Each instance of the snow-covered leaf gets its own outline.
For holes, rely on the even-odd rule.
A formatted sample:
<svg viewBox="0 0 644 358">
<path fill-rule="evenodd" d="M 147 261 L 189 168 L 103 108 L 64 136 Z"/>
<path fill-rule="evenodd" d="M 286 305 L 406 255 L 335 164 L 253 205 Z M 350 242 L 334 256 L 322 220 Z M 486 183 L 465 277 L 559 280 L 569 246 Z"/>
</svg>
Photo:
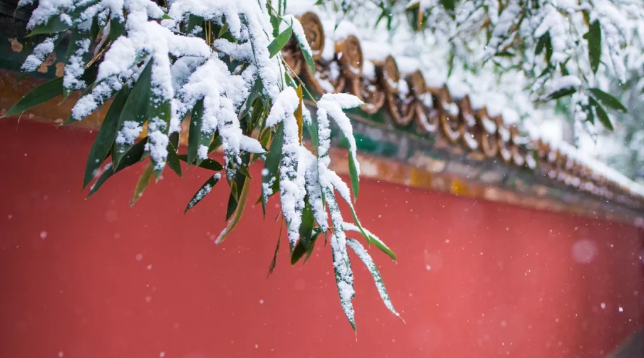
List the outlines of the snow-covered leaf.
<svg viewBox="0 0 644 358">
<path fill-rule="evenodd" d="M 151 60 L 144 68 L 132 90 L 125 104 L 120 116 L 118 130 L 114 152 L 112 154 L 116 165 L 128 150 L 141 133 L 144 124 L 147 118 L 149 102 L 151 90 L 150 86 L 152 67 Z"/>
<path fill-rule="evenodd" d="M 371 243 L 397 263 L 397 258 L 394 252 L 378 237 L 366 229 L 362 228 L 350 223 L 345 222 L 342 226 L 344 231 L 352 231 L 360 233 L 364 236 L 365 234 L 369 238 L 367 242 Z"/>
<path fill-rule="evenodd" d="M 278 170 L 282 155 L 283 135 L 283 124 L 280 123 L 272 137 L 272 141 L 264 163 L 264 167 L 262 171 L 262 201 L 263 213 L 265 215 L 268 198 L 276 193 L 278 186 Z"/>
<path fill-rule="evenodd" d="M 187 157 L 187 164 L 190 165 L 196 162 L 197 165 L 208 156 L 208 148 L 211 142 L 214 130 L 215 129 L 205 131 L 202 129 L 204 110 L 203 100 L 198 100 L 192 111 L 192 114 L 189 120 L 189 131 Z"/>
<path fill-rule="evenodd" d="M 215 160 L 211 158 L 208 158 L 202 161 L 196 166 L 206 169 L 214 171 L 219 171 L 223 169 L 223 167 L 220 163 Z M 180 154 L 176 156 L 181 160 L 187 163 L 187 155 L 185 154 Z"/>
<path fill-rule="evenodd" d="M 355 333 L 356 330 L 355 313 L 352 303 L 355 293 L 353 282 L 354 282 L 354 276 L 352 271 L 351 264 L 346 247 L 346 239 L 342 231 L 336 229 L 331 238 L 331 244 L 335 278 L 336 283 L 340 299 L 341 306 Z"/>
<path fill-rule="evenodd" d="M 390 298 L 386 289 L 379 271 L 376 265 L 371 257 L 362 245 L 358 241 L 351 239 L 347 239 L 347 245 L 352 249 L 367 268 L 373 278 L 380 296 L 383 302 L 388 309 L 395 315 L 402 319 L 399 313 L 394 308 Z"/>
<path fill-rule="evenodd" d="M 106 158 L 116 138 L 118 125 L 120 116 L 129 94 L 129 90 L 127 87 L 119 91 L 108 111 L 105 117 L 98 133 L 94 141 L 86 162 L 85 173 L 83 187 L 84 188 L 89 184 Z"/>
<path fill-rule="evenodd" d="M 182 177 L 182 172 L 181 167 L 180 160 L 178 157 L 176 146 L 172 143 L 168 143 L 168 149 L 167 147 L 168 152 L 167 165 L 180 177 Z"/>
<path fill-rule="evenodd" d="M 184 213 L 199 203 L 211 191 L 221 178 L 221 173 L 216 173 L 211 177 L 202 185 L 189 202 L 184 212 Z"/>
</svg>

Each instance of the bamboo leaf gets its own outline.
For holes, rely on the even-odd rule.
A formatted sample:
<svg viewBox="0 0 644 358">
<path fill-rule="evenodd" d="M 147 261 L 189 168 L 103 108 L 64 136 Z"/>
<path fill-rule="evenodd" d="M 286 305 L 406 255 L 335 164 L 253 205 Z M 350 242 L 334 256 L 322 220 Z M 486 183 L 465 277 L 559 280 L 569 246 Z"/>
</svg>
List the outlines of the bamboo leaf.
<svg viewBox="0 0 644 358">
<path fill-rule="evenodd" d="M 101 176 L 97 180 L 91 187 L 88 197 L 96 193 L 101 186 L 114 174 L 128 167 L 141 161 L 144 157 L 145 151 L 144 149 L 147 142 L 147 138 L 142 140 L 134 144 L 134 145 L 124 156 L 118 166 L 115 169 L 110 162 L 110 168 L 105 168 Z"/>
<path fill-rule="evenodd" d="M 206 169 L 215 171 L 219 171 L 223 169 L 223 165 L 213 159 L 209 158 L 206 159 L 201 161 L 197 166 Z M 182 161 L 187 162 L 187 155 L 183 154 L 179 155 L 177 155 L 178 159 Z"/>
<path fill-rule="evenodd" d="M 351 185 L 353 196 L 354 203 L 357 199 L 359 192 L 359 176 L 357 170 L 356 159 L 350 152 L 348 157 L 349 161 L 349 170 Z"/>
<path fill-rule="evenodd" d="M 301 84 L 297 87 L 296 92 L 299 99 L 299 103 L 294 113 L 294 116 L 296 119 L 297 124 L 298 128 L 298 137 L 300 145 L 302 143 L 303 133 L 303 97 L 302 84 Z"/>
<path fill-rule="evenodd" d="M 130 206 L 133 206 L 139 199 L 142 196 L 143 192 L 152 180 L 154 172 L 154 164 L 150 161 L 146 166 L 136 185 L 133 195 L 130 201 Z"/>
<path fill-rule="evenodd" d="M 228 223 L 227 227 L 221 232 L 215 243 L 218 244 L 222 243 L 236 226 L 241 218 L 244 210 L 250 185 L 246 177 L 239 198 L 239 203 L 235 212 L 232 218 Z"/>
<path fill-rule="evenodd" d="M 176 150 L 174 145 L 171 143 L 169 143 L 167 148 L 168 152 L 168 156 L 167 161 L 169 167 L 180 177 L 182 177 L 182 172 L 179 158 Z"/>
<path fill-rule="evenodd" d="M 62 94 L 63 94 L 63 78 L 59 77 L 44 83 L 33 89 L 12 106 L 1 118 L 17 115 L 31 108 L 48 101 Z"/>
<path fill-rule="evenodd" d="M 269 270 L 267 276 L 267 278 L 271 275 L 273 271 L 276 266 L 277 259 L 280 248 L 281 237 L 282 235 L 282 231 L 284 220 L 280 221 L 280 229 L 277 244 L 274 253 L 273 258 L 269 266 Z"/>
<path fill-rule="evenodd" d="M 126 102 L 119 118 L 119 131 L 127 131 L 126 122 L 135 124 L 142 127 L 146 120 L 148 113 L 148 106 L 151 90 L 151 75 L 152 61 L 150 61 L 140 75 L 129 96 Z M 123 155 L 132 147 L 129 143 L 122 141 L 119 142 L 117 134 L 117 141 L 113 155 L 113 160 L 118 164 Z"/>
<path fill-rule="evenodd" d="M 599 102 L 598 102 L 591 96 L 589 99 L 590 105 L 594 107 L 597 117 L 604 127 L 609 130 L 613 132 L 614 128 L 607 113 L 606 112 Z"/>
<path fill-rule="evenodd" d="M 290 26 L 277 36 L 275 38 L 268 46 L 268 49 L 271 57 L 275 56 L 279 52 L 282 50 L 282 49 L 290 39 L 292 34 L 292 27 Z"/>
<path fill-rule="evenodd" d="M 589 90 L 597 100 L 599 100 L 603 105 L 608 107 L 625 113 L 627 110 L 625 106 L 616 98 L 609 94 L 603 91 L 598 88 L 590 88 Z"/>
<path fill-rule="evenodd" d="M 597 19 L 590 24 L 588 33 L 587 34 L 589 60 L 593 73 L 597 72 L 601 57 L 601 28 L 600 23 Z"/>
<path fill-rule="evenodd" d="M 343 225 L 343 231 L 352 231 L 360 233 L 364 236 L 365 234 L 370 238 L 366 241 L 369 243 L 372 243 L 380 250 L 394 260 L 394 262 L 397 262 L 397 258 L 395 254 L 382 240 L 366 229 L 363 228 L 362 230 L 357 226 L 353 224 L 348 223 L 344 222 Z"/>
<path fill-rule="evenodd" d="M 341 306 L 346 316 L 354 331 L 356 333 L 355 314 L 352 303 L 355 293 L 353 284 L 354 278 L 351 266 L 350 258 L 349 258 L 346 247 L 342 241 L 341 236 L 337 235 L 341 232 L 336 229 L 332 236 L 331 241 L 332 254 L 333 258 L 334 274 L 335 279 L 340 299 Z"/>
<path fill-rule="evenodd" d="M 568 87 L 568 88 L 559 89 L 559 90 L 553 92 L 546 97 L 550 100 L 557 99 L 562 97 L 570 95 L 576 92 L 577 89 L 572 87 Z"/>
<path fill-rule="evenodd" d="M 195 194 L 189 202 L 184 212 L 185 213 L 190 209 L 199 203 L 211 191 L 221 178 L 221 173 L 216 173 L 205 182 Z"/>
<path fill-rule="evenodd" d="M 48 23 L 35 26 L 30 33 L 25 36 L 27 38 L 37 35 L 58 33 L 69 29 L 73 26 L 66 22 L 61 20 L 60 16 L 53 16 L 46 22 Z"/>
<path fill-rule="evenodd" d="M 399 313 L 394 308 L 384 284 L 382 278 L 376 265 L 371 257 L 362 245 L 358 241 L 351 239 L 347 239 L 347 246 L 351 248 L 365 265 L 372 276 L 376 285 L 377 289 L 382 300 L 386 307 L 395 315 L 402 319 Z"/>
<path fill-rule="evenodd" d="M 202 160 L 198 158 L 198 154 L 200 147 L 208 147 L 210 144 L 212 139 L 213 133 L 205 133 L 202 131 L 203 125 L 203 119 L 204 107 L 203 100 L 199 100 L 193 109 L 190 121 L 188 142 L 187 161 L 188 165 L 193 164 L 196 159 L 197 164 Z"/>
<path fill-rule="evenodd" d="M 125 85 L 119 92 L 112 103 L 109 109 L 94 141 L 87 159 L 84 178 L 83 189 L 89 184 L 104 161 L 110 150 L 113 144 L 117 134 L 117 128 L 120 116 L 129 94 L 128 88 Z"/>
<path fill-rule="evenodd" d="M 266 205 L 268 198 L 277 192 L 273 188 L 274 184 L 278 181 L 277 175 L 279 166 L 282 156 L 283 132 L 283 125 L 281 122 L 278 126 L 276 131 L 273 136 L 269 151 L 266 155 L 266 158 L 262 172 L 262 205 L 264 216 L 266 212 Z"/>
<path fill-rule="evenodd" d="M 307 246 L 303 244 L 302 240 L 298 241 L 291 255 L 291 265 L 295 265 L 306 253 L 307 257 L 304 262 L 305 263 L 308 259 L 312 253 L 315 242 L 320 235 L 321 231 L 318 227 L 312 231 L 311 239 L 310 237 L 309 242 Z"/>
</svg>

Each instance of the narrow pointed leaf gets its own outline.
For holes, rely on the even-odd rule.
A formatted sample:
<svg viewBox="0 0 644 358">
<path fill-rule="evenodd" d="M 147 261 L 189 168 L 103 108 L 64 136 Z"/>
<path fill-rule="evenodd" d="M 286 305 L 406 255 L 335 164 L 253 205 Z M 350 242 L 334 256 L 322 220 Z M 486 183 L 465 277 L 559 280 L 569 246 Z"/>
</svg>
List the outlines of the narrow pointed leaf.
<svg viewBox="0 0 644 358">
<path fill-rule="evenodd" d="M 596 73 L 600 64 L 602 48 L 601 43 L 601 28 L 600 23 L 597 19 L 590 24 L 588 33 L 587 34 L 589 60 L 593 73 Z"/>
<path fill-rule="evenodd" d="M 380 250 L 394 260 L 394 262 L 397 262 L 397 258 L 395 254 L 385 243 L 372 233 L 366 229 L 362 228 L 361 230 L 358 226 L 348 223 L 344 222 L 343 225 L 343 231 L 352 231 L 361 233 L 363 236 L 366 235 L 370 238 L 366 242 L 372 243 Z"/>
<path fill-rule="evenodd" d="M 147 118 L 148 112 L 148 106 L 151 90 L 151 75 L 152 61 L 150 61 L 142 72 L 132 90 L 125 104 L 120 116 L 118 129 L 119 131 L 128 132 L 127 125 L 137 126 L 142 127 Z M 123 155 L 130 149 L 131 145 L 117 136 L 117 141 L 113 155 L 114 160 L 117 164 Z"/>
<path fill-rule="evenodd" d="M 182 177 L 182 172 L 180 162 L 180 158 L 179 160 L 178 155 L 174 146 L 171 142 L 168 145 L 168 154 L 167 163 L 170 168 L 180 177 Z"/>
<path fill-rule="evenodd" d="M 362 245 L 358 241 L 351 239 L 347 239 L 347 246 L 351 248 L 365 265 L 372 276 L 376 285 L 377 289 L 382 300 L 386 307 L 395 315 L 403 319 L 398 312 L 394 308 L 384 284 L 382 278 L 376 265 L 371 257 Z"/>
<path fill-rule="evenodd" d="M 126 168 L 135 164 L 144 159 L 145 150 L 144 149 L 147 139 L 143 139 L 135 144 L 125 155 L 117 167 L 110 166 L 110 168 L 106 168 L 101 175 L 97 180 L 91 187 L 88 197 L 96 193 L 101 186 L 114 174 Z"/>
<path fill-rule="evenodd" d="M 589 97 L 589 101 L 590 103 L 594 108 L 597 115 L 597 117 L 604 127 L 609 130 L 613 132 L 614 128 L 607 113 L 600 103 L 596 101 L 593 97 Z"/>
<path fill-rule="evenodd" d="M 136 185 L 133 195 L 130 201 L 130 206 L 133 206 L 139 199 L 142 196 L 143 192 L 152 180 L 154 176 L 154 164 L 150 161 L 146 166 Z"/>
<path fill-rule="evenodd" d="M 289 27 L 281 33 L 268 45 L 268 49 L 271 57 L 275 56 L 276 54 L 280 52 L 290 39 L 292 34 L 292 27 Z"/>
<path fill-rule="evenodd" d="M 625 113 L 627 110 L 625 106 L 616 98 L 609 94 L 603 91 L 598 88 L 590 88 L 589 90 L 597 100 L 598 100 L 605 106 Z"/>
<path fill-rule="evenodd" d="M 306 253 L 307 258 L 312 254 L 312 250 L 316 240 L 320 236 L 321 232 L 318 227 L 312 231 L 312 235 L 308 240 L 308 246 L 305 246 L 300 239 L 291 253 L 291 265 L 295 265 Z"/>
<path fill-rule="evenodd" d="M 215 171 L 219 171 L 223 169 L 223 165 L 211 158 L 207 158 L 209 159 L 202 160 L 197 166 L 202 168 L 211 170 Z M 179 155 L 177 155 L 178 159 L 182 161 L 187 162 L 187 155 L 183 154 Z"/>
<path fill-rule="evenodd" d="M 31 108 L 48 101 L 62 94 L 63 94 L 63 78 L 59 77 L 44 83 L 30 91 L 11 107 L 2 117 L 8 117 L 17 115 Z"/>
<path fill-rule="evenodd" d="M 208 133 L 204 133 L 202 130 L 204 107 L 203 100 L 199 100 L 196 104 L 192 112 L 190 120 L 187 156 L 187 161 L 188 165 L 194 164 L 195 160 L 199 163 L 198 153 L 201 146 L 207 147 L 210 145 L 213 134 L 212 132 Z"/>
<path fill-rule="evenodd" d="M 299 103 L 294 113 L 294 116 L 296 120 L 298 128 L 298 137 L 300 145 L 302 143 L 303 133 L 303 95 L 302 86 L 301 84 L 297 87 L 296 92 L 299 99 Z"/>
<path fill-rule="evenodd" d="M 283 125 L 281 122 L 278 126 L 276 131 L 273 136 L 269 151 L 266 155 L 266 158 L 262 172 L 262 205 L 264 216 L 266 211 L 266 204 L 269 197 L 277 192 L 273 189 L 275 184 L 278 180 L 277 177 L 279 165 L 282 157 L 283 131 Z"/>
<path fill-rule="evenodd" d="M 228 223 L 227 227 L 221 232 L 215 243 L 218 244 L 222 243 L 237 225 L 243 214 L 249 189 L 248 179 L 246 179 L 243 186 L 239 199 L 239 203 L 236 210 L 234 215 Z"/>
<path fill-rule="evenodd" d="M 267 278 L 271 275 L 274 270 L 276 266 L 277 259 L 280 248 L 281 237 L 282 235 L 282 230 L 284 221 L 280 221 L 280 229 L 277 244 L 274 253 L 273 258 L 269 266 L 268 275 L 267 273 Z"/>
<path fill-rule="evenodd" d="M 344 239 L 342 232 L 337 230 L 332 234 L 331 242 L 334 270 L 334 275 L 340 299 L 341 306 L 348 320 L 354 331 L 356 331 L 355 314 L 352 301 L 355 296 L 355 293 L 353 284 L 354 278 L 350 261 L 345 244 L 346 239 Z"/>
<path fill-rule="evenodd" d="M 119 92 L 112 103 L 101 126 L 88 156 L 85 171 L 83 190 L 89 184 L 104 161 L 113 144 L 116 137 L 119 118 L 129 94 L 129 89 L 125 86 Z"/>
<path fill-rule="evenodd" d="M 358 200 L 357 199 L 359 192 L 359 176 L 357 171 L 356 160 L 352 154 L 350 153 L 348 157 L 349 161 L 349 171 L 352 190 L 353 198 L 354 202 Z"/>
<path fill-rule="evenodd" d="M 68 30 L 72 26 L 66 22 L 61 20 L 59 16 L 52 16 L 46 24 L 38 25 L 34 27 L 30 33 L 25 36 L 27 38 L 37 35 L 58 33 L 64 31 Z"/>
<path fill-rule="evenodd" d="M 199 203 L 211 191 L 221 178 L 221 173 L 216 173 L 205 182 L 195 194 L 188 204 L 184 212 L 184 213 Z"/>
</svg>

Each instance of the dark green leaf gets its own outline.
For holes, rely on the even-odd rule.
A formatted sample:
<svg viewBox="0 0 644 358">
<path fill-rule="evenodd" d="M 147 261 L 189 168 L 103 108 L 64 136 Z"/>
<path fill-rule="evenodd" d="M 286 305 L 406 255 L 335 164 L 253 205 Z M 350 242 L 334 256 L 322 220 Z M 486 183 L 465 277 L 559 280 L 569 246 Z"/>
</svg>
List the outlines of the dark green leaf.
<svg viewBox="0 0 644 358">
<path fill-rule="evenodd" d="M 182 172 L 179 158 L 175 148 L 173 144 L 169 143 L 167 148 L 168 152 L 167 165 L 180 177 L 182 177 Z"/>
<path fill-rule="evenodd" d="M 26 38 L 31 37 L 36 35 L 57 33 L 68 30 L 72 26 L 67 23 L 61 20 L 59 16 L 52 16 L 47 23 L 35 26 L 30 33 L 25 36 Z"/>
<path fill-rule="evenodd" d="M 190 201 L 185 209 L 184 213 L 199 203 L 211 191 L 221 178 L 221 173 L 216 173 L 205 182 L 195 194 Z"/>
<path fill-rule="evenodd" d="M 627 112 L 626 108 L 618 99 L 607 93 L 603 91 L 598 88 L 590 88 L 589 90 L 596 99 L 600 101 L 603 105 L 616 110 L 623 112 Z"/>
<path fill-rule="evenodd" d="M 353 196 L 354 202 L 356 201 L 358 196 L 359 190 L 359 177 L 357 171 L 355 160 L 356 160 L 353 155 L 349 152 L 349 168 L 350 178 Z"/>
<path fill-rule="evenodd" d="M 552 100 L 556 99 L 573 94 L 577 91 L 577 89 L 573 87 L 570 87 L 566 88 L 560 89 L 548 95 L 548 99 Z"/>
<path fill-rule="evenodd" d="M 291 265 L 295 265 L 306 253 L 307 257 L 304 262 L 305 263 L 308 259 L 312 253 L 316 239 L 320 236 L 321 232 L 319 228 L 315 228 L 312 232 L 309 241 L 309 243 L 306 247 L 302 242 L 302 240 L 299 241 L 293 249 L 291 255 Z"/>
<path fill-rule="evenodd" d="M 199 100 L 193 109 L 191 118 L 190 119 L 187 156 L 187 162 L 189 166 L 197 160 L 197 165 L 200 161 L 198 154 L 199 148 L 202 146 L 208 147 L 211 143 L 213 133 L 204 133 L 202 130 L 204 117 L 203 119 L 204 107 L 203 100 Z"/>
<path fill-rule="evenodd" d="M 283 125 L 281 122 L 278 126 L 276 131 L 273 136 L 269 151 L 266 155 L 264 166 L 262 173 L 262 204 L 264 215 L 265 215 L 266 202 L 269 195 L 265 191 L 265 186 L 273 181 L 275 184 L 279 166 L 282 156 L 283 130 Z M 272 194 L 276 193 L 274 190 Z"/>
<path fill-rule="evenodd" d="M 144 149 L 147 139 L 143 139 L 135 144 L 125 155 L 119 164 L 119 166 L 115 168 L 111 166 L 105 169 L 101 175 L 97 180 L 93 186 L 92 184 L 88 197 L 96 193 L 101 186 L 114 174 L 134 164 L 138 163 L 142 159 L 145 152 Z"/>
<path fill-rule="evenodd" d="M 612 131 L 614 130 L 613 126 L 606 112 L 599 102 L 596 101 L 593 97 L 589 97 L 589 101 L 590 103 L 594 108 L 597 115 L 597 117 L 604 127 L 609 130 Z"/>
<path fill-rule="evenodd" d="M 44 83 L 30 91 L 10 108 L 2 117 L 8 117 L 17 115 L 29 109 L 52 99 L 63 93 L 63 78 L 59 77 Z"/>
<path fill-rule="evenodd" d="M 221 137 L 215 134 L 215 136 L 214 140 L 210 143 L 208 151 L 208 153 L 212 153 L 213 152 L 220 146 L 221 146 Z"/>
<path fill-rule="evenodd" d="M 553 50 L 550 33 L 548 32 L 543 36 L 547 36 L 545 38 L 546 60 L 546 61 L 549 65 L 550 64 L 552 55 L 553 54 Z"/>
<path fill-rule="evenodd" d="M 218 162 L 211 158 L 207 158 L 207 159 L 200 162 L 197 166 L 202 168 L 211 170 L 215 171 L 219 171 L 223 169 L 223 166 Z M 182 161 L 187 162 L 187 156 L 184 154 L 176 156 Z"/>
<path fill-rule="evenodd" d="M 83 187 L 84 188 L 89 184 L 94 177 L 96 172 L 100 167 L 105 159 L 113 144 L 117 134 L 117 127 L 119 122 L 119 118 L 129 94 L 129 89 L 125 85 L 119 92 L 112 103 L 101 126 L 87 158 Z"/>
<path fill-rule="evenodd" d="M 114 42 L 117 38 L 126 34 L 125 24 L 115 19 L 111 19 L 110 22 L 110 28 L 109 37 L 112 42 Z"/>
<path fill-rule="evenodd" d="M 312 239 L 313 231 L 315 225 L 315 221 L 312 209 L 309 203 L 307 198 L 305 201 L 305 206 L 302 212 L 301 220 L 302 220 L 300 225 L 299 230 L 300 241 L 305 249 L 307 249 Z"/>
<path fill-rule="evenodd" d="M 546 44 L 546 35 L 542 35 L 539 39 L 536 46 L 535 51 L 535 55 L 537 55 L 541 54 Z"/>
<path fill-rule="evenodd" d="M 124 106 L 119 119 L 119 130 L 123 130 L 125 121 L 136 122 L 140 127 L 145 123 L 148 113 L 148 109 L 151 90 L 151 75 L 152 61 L 150 61 L 142 72 L 132 90 Z M 114 160 L 117 164 L 124 153 L 128 151 L 131 145 L 127 143 L 116 143 L 113 155 Z"/>
<path fill-rule="evenodd" d="M 269 53 L 271 58 L 272 57 L 279 53 L 286 44 L 290 39 L 292 34 L 292 27 L 290 26 L 277 36 L 275 38 L 268 46 Z"/>
<path fill-rule="evenodd" d="M 78 29 L 75 31 L 73 31 L 70 37 L 66 55 L 66 68 L 71 68 L 71 66 L 77 66 L 79 65 L 84 66 L 91 58 L 89 50 L 89 47 L 84 48 L 82 45 L 84 40 L 90 40 L 91 35 L 88 29 L 84 30 Z M 82 55 L 82 64 L 75 63 L 71 63 L 70 61 L 74 55 Z M 73 86 L 68 88 L 64 88 L 65 97 L 69 96 L 69 94 L 74 90 Z"/>
<path fill-rule="evenodd" d="M 592 71 L 596 73 L 600 63 L 601 55 L 601 29 L 599 21 L 595 20 L 590 24 L 587 39 L 588 43 L 589 59 Z"/>
</svg>

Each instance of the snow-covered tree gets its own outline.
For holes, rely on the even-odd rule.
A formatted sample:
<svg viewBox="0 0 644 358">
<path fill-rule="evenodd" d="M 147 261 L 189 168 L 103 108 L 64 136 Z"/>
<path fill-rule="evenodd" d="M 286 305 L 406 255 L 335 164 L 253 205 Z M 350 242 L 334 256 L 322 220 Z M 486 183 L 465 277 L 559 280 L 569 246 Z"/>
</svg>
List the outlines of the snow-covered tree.
<svg viewBox="0 0 644 358">
<path fill-rule="evenodd" d="M 362 105 L 358 98 L 345 94 L 328 94 L 318 99 L 315 120 L 303 104 L 302 83 L 289 75 L 280 51 L 292 37 L 296 39 L 311 70 L 315 71 L 311 52 L 300 23 L 295 17 L 285 14 L 285 1 L 255 0 L 171 0 L 163 4 L 150 0 L 20 0 L 19 6 L 31 5 L 35 7 L 27 26 L 30 37 L 39 41 L 21 68 L 25 72 L 33 72 L 69 36 L 64 76 L 42 84 L 17 102 L 4 116 L 14 115 L 61 94 L 68 95 L 73 91 L 83 91 L 66 123 L 78 122 L 111 99 L 111 104 L 87 159 L 84 186 L 91 185 L 90 195 L 96 192 L 112 175 L 139 162 L 146 163 L 130 203 L 135 203 L 153 178 L 160 179 L 166 167 L 181 177 L 182 161 L 214 172 L 188 203 L 186 211 L 198 204 L 223 177 L 230 186 L 227 215 L 228 224 L 215 241 L 220 244 L 238 223 L 244 209 L 250 184 L 249 166 L 259 160 L 263 161 L 261 200 L 264 208 L 271 195 L 279 194 L 282 214 L 286 224 L 292 264 L 310 255 L 318 238 L 329 235 L 336 281 L 342 308 L 355 330 L 353 276 L 348 248 L 354 251 L 372 275 L 386 307 L 397 316 L 377 268 L 367 251 L 359 241 L 347 238 L 346 232 L 356 232 L 395 260 L 395 255 L 381 240 L 363 227 L 352 205 L 358 194 L 359 167 L 351 123 L 342 110 Z M 330 137 L 332 120 L 350 143 L 350 176 L 352 190 L 330 167 Z M 180 124 L 189 121 L 187 154 L 178 154 Z M 345 200 L 351 211 L 352 223 L 345 222 L 337 201 Z M 302 139 L 305 129 L 314 140 L 312 150 L 305 146 Z M 220 164 L 210 155 L 220 147 L 225 161 Z"/>
</svg>

